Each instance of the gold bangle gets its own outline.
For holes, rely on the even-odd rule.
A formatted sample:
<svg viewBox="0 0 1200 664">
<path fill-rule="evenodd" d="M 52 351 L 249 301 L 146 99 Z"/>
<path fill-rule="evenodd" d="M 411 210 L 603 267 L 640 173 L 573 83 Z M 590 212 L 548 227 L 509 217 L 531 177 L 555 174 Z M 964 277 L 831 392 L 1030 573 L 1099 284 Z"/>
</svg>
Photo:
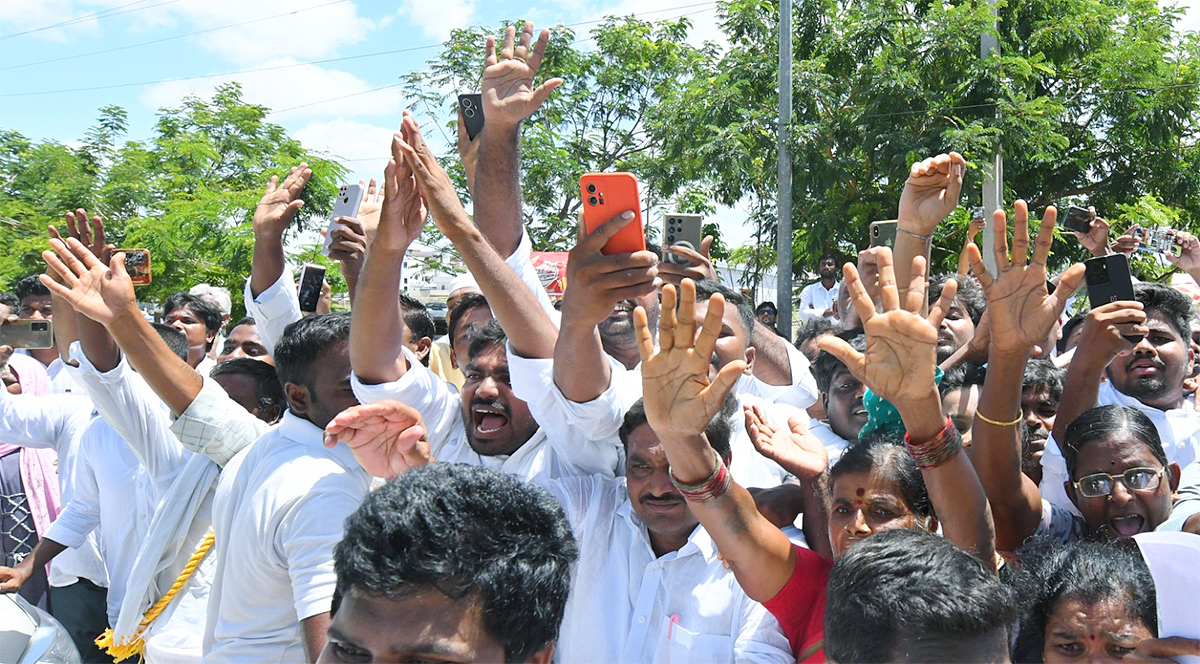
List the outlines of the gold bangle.
<svg viewBox="0 0 1200 664">
<path fill-rule="evenodd" d="M 1020 413 L 1017 418 L 1011 421 L 1004 422 L 993 420 L 987 417 L 977 410 L 975 415 L 984 422 L 999 427 L 1005 427 L 1014 426 L 1020 423 L 1025 418 Z"/>
</svg>

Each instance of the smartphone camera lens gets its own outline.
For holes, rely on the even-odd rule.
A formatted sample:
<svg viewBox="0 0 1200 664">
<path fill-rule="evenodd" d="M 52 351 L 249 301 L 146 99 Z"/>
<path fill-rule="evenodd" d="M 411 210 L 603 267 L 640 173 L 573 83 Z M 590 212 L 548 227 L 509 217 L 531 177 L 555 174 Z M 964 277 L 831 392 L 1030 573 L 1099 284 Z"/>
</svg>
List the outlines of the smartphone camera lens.
<svg viewBox="0 0 1200 664">
<path fill-rule="evenodd" d="M 586 188 L 589 194 L 590 193 L 595 193 L 596 191 L 596 185 L 592 183 L 589 183 Z"/>
<path fill-rule="evenodd" d="M 597 205 L 598 204 L 598 200 L 596 196 L 593 196 L 589 197 L 589 204 L 593 206 Z"/>
<path fill-rule="evenodd" d="M 1085 278 L 1087 283 L 1096 284 L 1103 284 L 1109 281 L 1107 271 L 1107 264 L 1102 261 L 1085 261 L 1086 268 L 1085 271 Z"/>
<path fill-rule="evenodd" d="M 44 322 L 35 322 L 31 324 L 31 329 L 36 332 L 45 332 L 48 328 L 48 323 L 43 321 Z"/>
<path fill-rule="evenodd" d="M 473 118 L 475 114 L 474 109 L 470 106 L 464 106 L 463 111 L 464 117 L 469 118 Z"/>
</svg>

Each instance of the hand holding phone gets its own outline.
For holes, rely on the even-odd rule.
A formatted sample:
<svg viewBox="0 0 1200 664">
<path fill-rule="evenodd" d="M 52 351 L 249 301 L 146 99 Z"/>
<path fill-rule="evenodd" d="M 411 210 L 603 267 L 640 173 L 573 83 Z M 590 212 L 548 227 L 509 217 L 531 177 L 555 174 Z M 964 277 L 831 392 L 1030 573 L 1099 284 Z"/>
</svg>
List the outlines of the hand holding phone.
<svg viewBox="0 0 1200 664">
<path fill-rule="evenodd" d="M 114 250 L 113 254 L 124 253 L 124 267 L 134 286 L 144 286 L 150 284 L 152 279 L 151 264 L 151 255 L 149 250 L 144 248 L 123 248 Z"/>
<path fill-rule="evenodd" d="M 1123 254 L 1117 253 L 1091 259 L 1085 261 L 1085 280 L 1087 285 L 1090 308 L 1095 309 L 1113 302 L 1136 301 L 1127 257 Z M 1131 343 L 1136 345 L 1145 336 L 1141 334 L 1126 334 L 1121 334 Z"/>
<path fill-rule="evenodd" d="M 633 174 L 624 172 L 611 173 L 587 173 L 581 177 L 582 217 L 585 233 L 590 234 L 603 224 L 627 211 L 635 215 L 634 220 L 611 237 L 600 252 L 607 255 L 645 251 L 645 232 L 642 220 L 640 198 L 637 179 Z"/>
<path fill-rule="evenodd" d="M 328 257 L 333 238 L 333 233 L 340 225 L 338 219 L 342 217 L 357 218 L 363 197 L 363 188 L 361 184 L 354 183 L 340 185 L 329 224 L 326 231 L 324 244 L 322 248 L 322 254 Z"/>
<path fill-rule="evenodd" d="M 1067 206 L 1066 212 L 1059 217 L 1059 225 L 1067 230 L 1087 235 L 1091 230 L 1091 223 L 1094 218 L 1094 214 L 1089 209 L 1074 205 Z"/>
<path fill-rule="evenodd" d="M 299 302 L 299 307 L 302 312 L 315 313 L 321 296 L 324 280 L 325 268 L 319 265 L 311 264 L 305 264 L 301 270 L 298 298 Z"/>
<path fill-rule="evenodd" d="M 458 94 L 459 110 L 463 119 L 463 123 L 466 130 L 468 140 L 473 141 L 484 128 L 485 121 L 482 102 L 482 93 Z"/>
</svg>

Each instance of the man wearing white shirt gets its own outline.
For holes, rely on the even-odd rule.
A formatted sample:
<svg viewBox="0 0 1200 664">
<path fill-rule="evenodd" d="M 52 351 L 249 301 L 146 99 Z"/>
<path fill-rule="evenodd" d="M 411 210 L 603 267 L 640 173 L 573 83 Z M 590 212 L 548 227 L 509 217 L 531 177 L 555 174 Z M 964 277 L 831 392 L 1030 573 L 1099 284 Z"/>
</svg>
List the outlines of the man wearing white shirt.
<svg viewBox="0 0 1200 664">
<path fill-rule="evenodd" d="M 825 421 L 813 422 L 808 430 L 819 439 L 826 448 L 830 468 L 837 461 L 850 443 L 857 440 L 860 431 L 867 421 L 867 412 L 863 403 L 865 387 L 835 355 L 822 351 L 813 364 L 826 418 Z M 865 352 L 866 338 L 861 332 L 856 331 L 837 335 L 850 344 L 856 351 Z"/>
<path fill-rule="evenodd" d="M 13 287 L 20 305 L 12 313 L 23 319 L 44 319 L 53 321 L 53 299 L 49 291 L 39 280 L 39 275 L 26 276 Z M 42 349 L 20 349 L 16 352 L 29 355 L 43 364 L 51 381 L 51 392 L 57 394 L 82 393 L 82 388 L 76 384 L 70 374 L 63 370 L 65 365 L 60 357 L 57 347 Z"/>
<path fill-rule="evenodd" d="M 1157 283 L 1138 283 L 1133 290 L 1140 307 L 1128 302 L 1113 302 L 1091 310 L 1083 323 L 1080 340 L 1067 373 L 1052 436 L 1047 442 L 1042 459 L 1042 479 L 1040 487 L 1044 499 L 1061 508 L 1076 512 L 1074 505 L 1068 498 L 1063 484 L 1068 478 L 1065 461 L 1056 441 L 1063 438 L 1067 426 L 1086 410 L 1101 405 L 1122 405 L 1137 408 L 1153 421 L 1161 438 L 1168 461 L 1186 467 L 1200 457 L 1200 415 L 1186 403 L 1183 381 L 1190 373 L 1195 360 L 1191 347 L 1191 319 L 1194 307 L 1189 298 L 1175 289 Z"/>
<path fill-rule="evenodd" d="M 801 292 L 798 310 L 802 320 L 819 317 L 823 317 L 833 321 L 838 321 L 836 306 L 838 298 L 840 283 L 837 279 L 839 264 L 837 257 L 831 253 L 825 253 L 819 258 L 818 267 L 819 280 L 804 287 Z"/>
</svg>

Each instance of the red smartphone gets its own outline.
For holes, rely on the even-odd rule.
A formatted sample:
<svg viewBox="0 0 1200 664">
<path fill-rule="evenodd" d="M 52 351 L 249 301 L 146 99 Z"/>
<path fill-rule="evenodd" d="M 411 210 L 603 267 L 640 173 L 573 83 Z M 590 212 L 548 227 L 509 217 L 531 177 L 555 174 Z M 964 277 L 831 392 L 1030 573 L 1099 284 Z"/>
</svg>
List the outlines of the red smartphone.
<svg viewBox="0 0 1200 664">
<path fill-rule="evenodd" d="M 579 179 L 583 204 L 583 221 L 585 233 L 590 234 L 600 226 L 626 211 L 634 211 L 635 219 L 610 238 L 602 249 L 602 253 L 608 255 L 645 251 L 645 231 L 643 226 L 637 178 L 632 174 L 627 172 L 587 173 Z"/>
</svg>

